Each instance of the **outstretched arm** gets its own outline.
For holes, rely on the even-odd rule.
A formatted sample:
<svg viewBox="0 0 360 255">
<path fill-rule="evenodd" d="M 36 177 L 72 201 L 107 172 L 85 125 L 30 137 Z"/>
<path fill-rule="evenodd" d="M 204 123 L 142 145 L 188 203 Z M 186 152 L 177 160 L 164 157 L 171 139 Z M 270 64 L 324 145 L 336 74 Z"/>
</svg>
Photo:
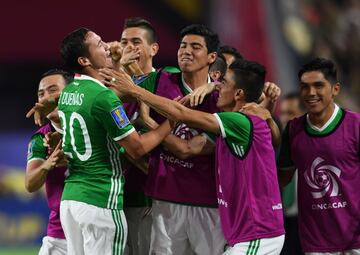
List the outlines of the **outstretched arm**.
<svg viewBox="0 0 360 255">
<path fill-rule="evenodd" d="M 276 103 L 279 97 L 280 97 L 281 91 L 280 87 L 275 84 L 276 83 L 269 82 L 265 82 L 263 92 L 263 94 L 260 100 L 262 102 L 259 102 L 262 106 L 270 111 L 270 113 L 274 113 L 276 107 Z"/>
<path fill-rule="evenodd" d="M 162 144 L 171 152 L 177 157 L 184 160 L 185 159 L 193 157 L 193 156 L 214 154 L 215 146 L 213 142 L 210 142 L 208 138 L 204 135 L 198 135 L 188 140 L 182 139 L 173 134 L 169 134 L 163 141 Z M 149 112 L 149 107 L 145 104 L 141 102 L 140 105 L 140 114 L 139 118 L 145 127 L 149 129 L 154 129 L 159 126 L 157 122 L 150 117 Z"/>
<path fill-rule="evenodd" d="M 167 118 L 177 122 L 185 123 L 192 127 L 199 128 L 216 134 L 220 133 L 220 127 L 214 115 L 207 113 L 190 109 L 177 102 L 155 95 L 137 86 L 135 86 L 130 77 L 123 72 L 118 72 L 107 69 L 102 69 L 100 73 L 105 78 L 107 86 L 112 87 L 121 95 L 130 95 L 144 102 L 152 108 Z M 114 82 L 110 82 L 113 76 L 116 81 Z"/>
<path fill-rule="evenodd" d="M 51 154 L 46 160 L 36 159 L 29 161 L 26 168 L 25 183 L 25 187 L 28 192 L 34 192 L 40 189 L 46 180 L 48 172 L 61 165 L 66 165 L 67 161 L 60 147 L 61 142 L 59 142 L 55 149 Z"/>
<path fill-rule="evenodd" d="M 56 109 L 58 100 L 60 96 L 60 93 L 59 93 L 54 95 L 54 96 L 47 99 L 43 99 L 35 104 L 28 112 L 26 115 L 27 118 L 30 118 L 33 114 L 34 116 L 34 120 L 35 124 L 40 126 L 44 124 L 45 119 L 47 115 Z"/>
</svg>

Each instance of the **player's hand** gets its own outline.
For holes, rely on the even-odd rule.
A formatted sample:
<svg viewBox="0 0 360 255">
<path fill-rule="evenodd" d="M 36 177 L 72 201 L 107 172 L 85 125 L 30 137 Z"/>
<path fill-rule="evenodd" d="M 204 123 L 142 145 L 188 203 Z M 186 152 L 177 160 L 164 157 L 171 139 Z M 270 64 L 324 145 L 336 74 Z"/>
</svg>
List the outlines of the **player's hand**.
<svg viewBox="0 0 360 255">
<path fill-rule="evenodd" d="M 277 101 L 281 94 L 281 90 L 279 86 L 278 87 L 275 83 L 269 82 L 265 82 L 263 92 L 265 98 L 264 99 L 264 100 L 268 100 L 272 103 L 274 103 Z"/>
<path fill-rule="evenodd" d="M 191 101 L 189 103 L 190 107 L 195 107 L 201 104 L 203 101 L 206 95 L 210 94 L 215 88 L 216 84 L 212 82 L 213 83 L 208 83 L 201 86 L 197 88 L 191 93 L 189 95 L 189 99 L 187 100 Z"/>
<path fill-rule="evenodd" d="M 271 118 L 271 113 L 267 109 L 260 105 L 256 103 L 247 103 L 241 108 L 240 112 L 250 115 L 254 115 L 264 120 L 267 120 Z"/>
<path fill-rule="evenodd" d="M 127 46 L 123 49 L 122 54 L 120 61 L 121 65 L 125 67 L 126 67 L 131 64 L 138 61 L 138 60 L 140 56 L 140 50 L 137 48 L 135 48 L 130 45 L 128 46 Z"/>
<path fill-rule="evenodd" d="M 35 104 L 28 112 L 26 115 L 27 118 L 30 118 L 33 114 L 34 116 L 34 120 L 35 124 L 40 126 L 44 124 L 46 116 L 57 108 L 57 99 L 59 98 L 60 94 L 60 92 L 53 97 L 51 97 L 47 99 L 43 99 Z"/>
<path fill-rule="evenodd" d="M 132 92 L 134 92 L 135 85 L 132 80 L 131 78 L 125 71 L 121 70 L 117 71 L 107 68 L 104 68 L 99 70 L 99 74 L 104 78 L 104 84 L 108 87 L 114 90 L 119 97 L 125 96 L 127 95 L 131 95 Z"/>
<path fill-rule="evenodd" d="M 121 46 L 121 43 L 117 41 L 107 42 L 108 46 L 109 44 L 110 53 L 112 60 L 112 61 L 116 62 L 120 61 L 120 60 L 122 56 L 122 52 L 123 50 Z"/>
<path fill-rule="evenodd" d="M 61 142 L 62 136 L 59 132 L 49 132 L 47 133 L 46 133 L 43 139 L 43 145 L 48 148 L 48 153 L 50 154 L 54 151 L 58 143 Z"/>
<path fill-rule="evenodd" d="M 67 164 L 67 160 L 61 148 L 61 140 L 56 146 L 54 150 L 49 156 L 45 162 L 43 163 L 43 167 L 48 171 L 52 170 L 54 167 L 58 167 L 63 166 Z"/>
</svg>

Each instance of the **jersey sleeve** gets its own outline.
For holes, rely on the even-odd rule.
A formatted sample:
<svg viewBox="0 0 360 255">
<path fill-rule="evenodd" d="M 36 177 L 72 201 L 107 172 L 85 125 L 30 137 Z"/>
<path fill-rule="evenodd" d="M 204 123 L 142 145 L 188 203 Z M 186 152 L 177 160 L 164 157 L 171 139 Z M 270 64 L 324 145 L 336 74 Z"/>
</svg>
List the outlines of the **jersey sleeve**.
<svg viewBox="0 0 360 255">
<path fill-rule="evenodd" d="M 121 102 L 112 90 L 107 90 L 100 93 L 96 98 L 92 107 L 92 114 L 95 119 L 101 124 L 110 136 L 116 141 L 123 139 L 134 131 L 135 131 L 134 127 L 131 124 L 126 114 Z"/>
<path fill-rule="evenodd" d="M 36 135 L 33 135 L 28 145 L 27 160 L 29 162 L 33 160 L 46 160 L 47 156 L 47 149 L 43 144 L 43 135 L 39 134 L 34 134 Z"/>
<path fill-rule="evenodd" d="M 250 119 L 245 115 L 241 113 L 237 112 L 223 112 L 219 113 L 214 114 L 218 121 L 220 128 L 222 137 L 226 142 L 228 146 L 232 153 L 241 158 L 245 156 L 247 152 L 250 148 L 250 144 L 252 133 L 252 127 Z"/>
<path fill-rule="evenodd" d="M 289 137 L 289 125 L 288 123 L 285 129 L 282 134 L 282 137 L 280 151 L 279 156 L 277 162 L 278 167 L 281 168 L 288 168 L 294 166 L 294 164 L 291 158 L 290 142 Z"/>
</svg>

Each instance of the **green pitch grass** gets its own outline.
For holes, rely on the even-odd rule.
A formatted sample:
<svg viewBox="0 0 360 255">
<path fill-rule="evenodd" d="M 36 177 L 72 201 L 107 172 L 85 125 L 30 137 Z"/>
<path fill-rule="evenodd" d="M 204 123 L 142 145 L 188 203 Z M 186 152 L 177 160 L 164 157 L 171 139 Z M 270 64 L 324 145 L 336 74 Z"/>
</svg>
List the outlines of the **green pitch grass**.
<svg viewBox="0 0 360 255">
<path fill-rule="evenodd" d="M 0 255 L 37 255 L 39 250 L 39 247 L 23 247 L 19 248 L 0 248 Z"/>
</svg>

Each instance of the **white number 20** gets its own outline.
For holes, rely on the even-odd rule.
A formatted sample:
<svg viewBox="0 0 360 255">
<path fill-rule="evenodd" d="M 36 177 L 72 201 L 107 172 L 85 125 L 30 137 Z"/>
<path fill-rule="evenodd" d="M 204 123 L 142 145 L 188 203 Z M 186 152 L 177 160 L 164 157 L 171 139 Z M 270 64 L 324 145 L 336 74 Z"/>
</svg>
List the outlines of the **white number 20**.
<svg viewBox="0 0 360 255">
<path fill-rule="evenodd" d="M 85 161 L 89 159 L 91 157 L 92 153 L 92 148 L 90 138 L 86 124 L 83 118 L 79 113 L 75 112 L 73 112 L 70 117 L 69 126 L 70 141 L 72 146 L 72 148 L 76 155 L 81 161 Z M 74 127 L 73 127 L 75 118 L 80 124 L 80 126 L 84 140 L 85 148 L 85 153 L 81 154 L 76 147 L 74 131 Z M 65 140 L 68 134 L 67 131 L 68 126 L 67 125 L 65 115 L 62 111 L 58 111 L 59 116 L 62 121 L 63 127 L 63 143 L 62 145 L 64 149 L 64 146 Z M 73 156 L 71 152 L 65 152 L 65 154 L 72 158 L 73 158 Z"/>
</svg>

